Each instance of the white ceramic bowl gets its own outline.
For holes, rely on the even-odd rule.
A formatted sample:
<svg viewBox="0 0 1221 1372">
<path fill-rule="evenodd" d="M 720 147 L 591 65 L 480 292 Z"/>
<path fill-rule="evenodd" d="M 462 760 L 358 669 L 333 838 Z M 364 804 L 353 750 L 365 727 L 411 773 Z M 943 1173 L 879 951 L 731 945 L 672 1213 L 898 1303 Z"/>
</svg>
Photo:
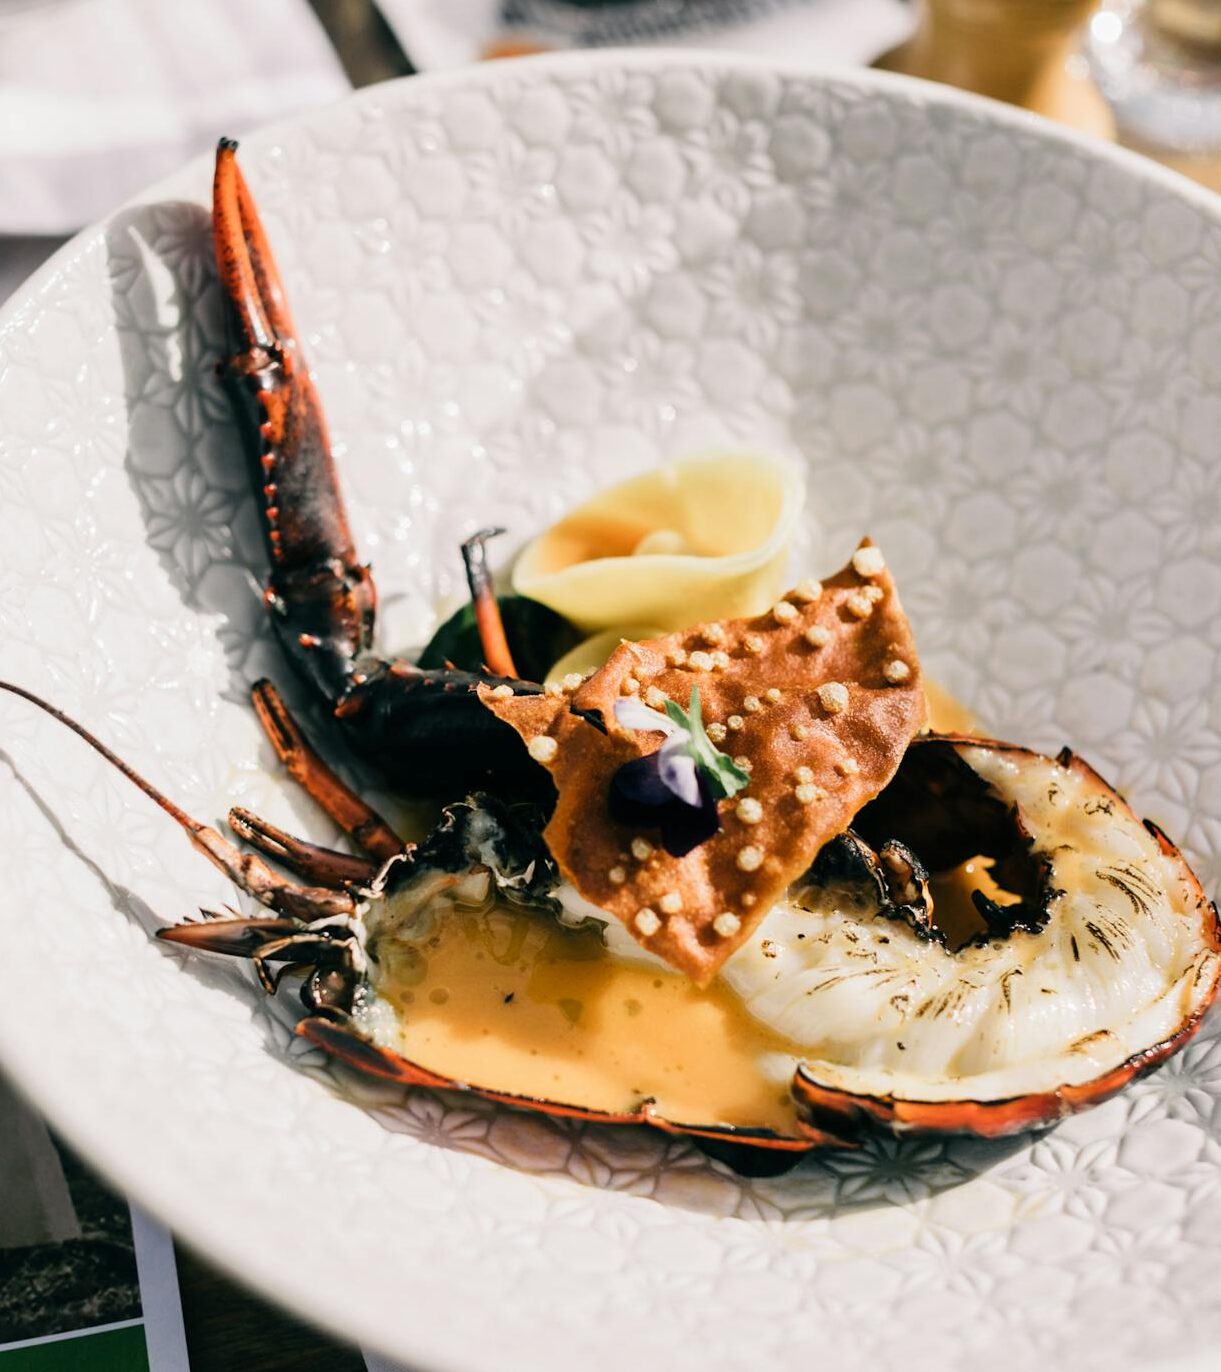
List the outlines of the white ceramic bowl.
<svg viewBox="0 0 1221 1372">
<path fill-rule="evenodd" d="M 673 455 L 741 441 L 807 462 L 812 510 L 800 552 L 812 572 L 834 565 L 864 531 L 888 549 L 930 669 L 1002 735 L 1049 747 L 1071 740 L 1181 841 L 1213 889 L 1221 872 L 1221 221 L 1216 200 L 1149 165 L 985 103 L 919 84 L 660 52 L 520 62 L 378 88 L 249 140 L 242 159 L 265 212 L 330 417 L 356 532 L 384 591 L 386 641 L 417 641 L 458 576 L 457 539 L 493 514 L 523 539 L 596 486 Z M 0 1057 L 16 1081 L 94 1163 L 211 1256 L 304 1315 L 427 1369 L 808 1368 L 1140 1368 L 1214 1365 L 1221 1318 L 1214 1273 L 1221 1242 L 1221 1051 L 1214 1027 L 1156 1076 L 1045 1136 L 1006 1144 L 886 1142 L 808 1162 L 780 1181 L 740 1181 L 681 1141 L 574 1126 L 418 1093 L 364 1110 L 344 1099 L 241 969 L 187 962 L 149 940 L 149 928 L 232 896 L 162 817 L 53 724 L 8 698 L 0 702 L 5 853 Z M 11 302 L 0 321 L 0 668 L 83 718 L 196 813 L 212 820 L 236 800 L 325 838 L 319 815 L 282 785 L 243 698 L 254 674 L 287 675 L 262 621 L 257 531 L 235 436 L 211 370 L 221 347 L 208 229 L 209 168 L 201 161 L 70 244 Z"/>
</svg>

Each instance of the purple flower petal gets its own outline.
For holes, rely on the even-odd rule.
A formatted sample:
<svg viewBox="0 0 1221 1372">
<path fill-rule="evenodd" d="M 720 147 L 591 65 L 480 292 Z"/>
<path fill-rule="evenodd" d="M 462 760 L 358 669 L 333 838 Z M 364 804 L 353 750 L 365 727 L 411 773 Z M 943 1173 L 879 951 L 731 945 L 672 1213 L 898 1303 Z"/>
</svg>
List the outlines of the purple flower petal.
<svg viewBox="0 0 1221 1372">
<path fill-rule="evenodd" d="M 690 806 L 677 801 L 666 807 L 661 824 L 662 843 L 667 852 L 676 857 L 681 857 L 716 834 L 720 828 L 720 819 L 715 798 L 700 777 L 701 803 L 697 806 Z"/>
<path fill-rule="evenodd" d="M 691 750 L 691 733 L 666 715 L 652 709 L 636 698 L 617 700 L 614 714 L 619 725 L 632 731 L 664 733 L 665 741 L 658 751 L 624 764 L 615 773 L 610 787 L 609 806 L 612 817 L 625 826 L 660 830 L 663 846 L 672 856 L 680 857 L 715 834 L 720 827 L 716 799 Z"/>
<path fill-rule="evenodd" d="M 672 802 L 675 797 L 662 778 L 660 772 L 659 755 L 655 753 L 625 764 L 617 770 L 612 780 L 611 794 L 612 808 L 616 801 L 631 807 L 644 807 L 650 810 L 656 810 Z M 624 822 L 640 822 L 638 816 Z M 657 819 L 649 819 L 648 823 L 655 824 Z"/>
<path fill-rule="evenodd" d="M 662 845 L 672 856 L 681 857 L 715 834 L 720 826 L 716 800 L 703 777 L 698 777 L 698 804 L 688 804 L 674 795 L 661 779 L 658 752 L 625 764 L 617 770 L 611 784 L 609 799 L 610 814 L 618 822 L 632 828 L 660 831 Z"/>
</svg>

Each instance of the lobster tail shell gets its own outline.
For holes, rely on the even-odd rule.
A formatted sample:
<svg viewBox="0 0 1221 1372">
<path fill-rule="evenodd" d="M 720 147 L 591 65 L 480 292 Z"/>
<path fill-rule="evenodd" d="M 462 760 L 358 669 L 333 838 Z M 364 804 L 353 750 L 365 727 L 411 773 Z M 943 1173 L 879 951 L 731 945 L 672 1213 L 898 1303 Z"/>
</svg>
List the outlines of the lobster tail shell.
<svg viewBox="0 0 1221 1372">
<path fill-rule="evenodd" d="M 795 1135 L 783 1135 L 769 1129 L 670 1121 L 658 1113 L 652 1100 L 645 1100 L 628 1113 L 616 1113 L 503 1092 L 447 1078 L 373 1043 L 351 1026 L 331 1018 L 309 1017 L 299 1022 L 295 1032 L 350 1068 L 366 1076 L 411 1087 L 420 1087 L 468 1093 L 499 1104 L 553 1116 L 603 1124 L 648 1126 L 670 1135 L 690 1137 L 734 1167 L 764 1175 L 786 1169 L 815 1147 L 854 1147 L 853 1143 L 811 1123 L 801 1122 Z M 750 1166 L 747 1157 L 759 1149 L 777 1158 L 772 1166 Z"/>
</svg>

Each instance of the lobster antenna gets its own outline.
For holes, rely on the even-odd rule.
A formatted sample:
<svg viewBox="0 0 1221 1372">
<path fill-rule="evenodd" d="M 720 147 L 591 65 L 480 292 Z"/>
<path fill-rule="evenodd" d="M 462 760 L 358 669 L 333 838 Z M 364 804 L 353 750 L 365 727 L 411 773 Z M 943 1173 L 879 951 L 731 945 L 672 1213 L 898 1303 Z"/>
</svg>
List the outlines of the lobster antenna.
<svg viewBox="0 0 1221 1372">
<path fill-rule="evenodd" d="M 321 887 L 304 887 L 285 881 L 255 855 L 244 853 L 214 829 L 195 820 L 125 762 L 88 730 L 66 714 L 25 688 L 0 679 L 0 690 L 22 698 L 70 729 L 125 776 L 143 793 L 174 819 L 188 835 L 190 843 L 233 882 L 261 903 L 289 917 L 306 920 L 352 914 L 356 906 L 348 893 Z M 171 941 L 190 942 L 191 938 L 180 934 L 165 934 Z"/>
<path fill-rule="evenodd" d="M 190 816 L 136 771 L 86 728 L 65 713 L 27 689 L 0 679 L 0 690 L 13 694 L 32 704 L 74 732 L 107 761 L 116 768 L 147 796 L 166 812 L 181 826 L 193 835 L 201 833 L 206 827 Z"/>
</svg>

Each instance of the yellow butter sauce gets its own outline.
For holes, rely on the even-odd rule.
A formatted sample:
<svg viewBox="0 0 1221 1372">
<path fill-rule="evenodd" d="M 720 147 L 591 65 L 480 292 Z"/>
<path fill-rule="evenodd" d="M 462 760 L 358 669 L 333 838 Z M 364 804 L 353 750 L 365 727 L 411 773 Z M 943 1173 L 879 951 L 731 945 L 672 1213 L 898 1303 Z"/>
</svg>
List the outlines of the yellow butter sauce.
<svg viewBox="0 0 1221 1372">
<path fill-rule="evenodd" d="M 547 915 L 496 905 L 485 911 L 446 911 L 428 937 L 416 945 L 387 940 L 379 948 L 379 992 L 399 1010 L 398 1051 L 424 1067 L 468 1084 L 612 1112 L 628 1112 L 651 1096 L 660 1115 L 673 1121 L 764 1127 L 794 1134 L 795 1117 L 787 1085 L 798 1049 L 749 1017 L 724 986 L 701 991 L 680 975 L 641 962 L 612 959 L 596 929 L 565 929 Z M 766 1071 L 768 1054 L 780 1055 Z"/>
<path fill-rule="evenodd" d="M 972 895 L 977 890 L 1001 905 L 1011 904 L 1020 899 L 1017 895 L 999 886 L 992 877 L 992 860 L 978 855 L 954 868 L 932 875 L 929 883 L 933 904 L 932 923 L 944 932 L 951 950 L 956 950 L 975 935 L 986 931 L 986 922 L 973 903 Z"/>
<path fill-rule="evenodd" d="M 944 932 L 952 949 L 959 948 L 973 936 L 986 930 L 986 924 L 973 903 L 972 894 L 978 890 L 1001 905 L 1016 901 L 1019 897 L 997 885 L 991 874 L 991 860 L 977 856 L 952 869 L 931 875 L 930 890 L 934 903 L 933 923 Z M 983 731 L 976 716 L 944 687 L 926 677 L 925 688 L 928 711 L 928 727 L 936 732 L 982 735 Z"/>
<path fill-rule="evenodd" d="M 926 677 L 924 682 L 927 707 L 927 724 L 929 729 L 941 733 L 981 734 L 981 728 L 975 715 L 944 687 Z"/>
</svg>

